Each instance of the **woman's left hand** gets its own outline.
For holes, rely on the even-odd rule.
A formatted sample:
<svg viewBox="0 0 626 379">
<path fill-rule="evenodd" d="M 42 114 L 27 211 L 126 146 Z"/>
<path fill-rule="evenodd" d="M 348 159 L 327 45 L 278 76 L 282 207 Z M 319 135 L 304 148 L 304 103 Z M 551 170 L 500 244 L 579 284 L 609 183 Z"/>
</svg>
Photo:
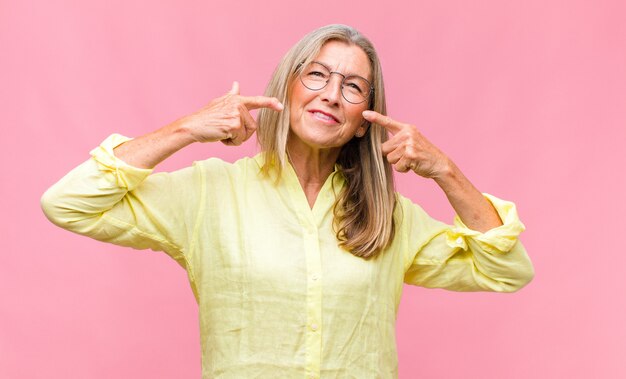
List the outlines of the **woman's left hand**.
<svg viewBox="0 0 626 379">
<path fill-rule="evenodd" d="M 363 112 L 363 117 L 368 121 L 380 125 L 386 129 L 392 134 L 391 138 L 382 144 L 382 152 L 397 171 L 404 172 L 411 170 L 423 177 L 436 179 L 448 172 L 451 168 L 451 161 L 445 154 L 423 136 L 414 125 L 399 122 L 377 112 L 368 110 Z"/>
</svg>

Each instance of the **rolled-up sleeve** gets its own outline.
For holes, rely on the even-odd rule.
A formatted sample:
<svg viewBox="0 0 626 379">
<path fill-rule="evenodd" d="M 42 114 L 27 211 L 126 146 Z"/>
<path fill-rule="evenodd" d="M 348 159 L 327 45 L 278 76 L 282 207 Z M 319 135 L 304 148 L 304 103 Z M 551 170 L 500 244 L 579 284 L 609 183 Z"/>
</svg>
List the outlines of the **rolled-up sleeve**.
<svg viewBox="0 0 626 379">
<path fill-rule="evenodd" d="M 76 167 L 45 192 L 41 199 L 41 206 L 47 218 L 55 224 L 70 231 L 102 241 L 138 249 L 149 249 L 166 252 L 185 268 L 188 259 L 185 255 L 193 239 L 194 227 L 201 208 L 199 205 L 202 188 L 201 173 L 193 166 L 170 173 L 152 173 L 151 169 L 138 168 L 127 164 L 113 154 L 113 148 L 131 139 L 114 133 L 91 152 L 91 158 Z"/>
<path fill-rule="evenodd" d="M 525 228 L 519 218 L 514 204 L 497 198 L 488 194 L 483 195 L 491 202 L 504 224 L 483 233 L 468 228 L 457 215 L 452 226 L 432 219 L 422 208 L 403 197 L 399 199 L 402 210 L 402 221 L 399 230 L 404 236 L 406 255 L 404 283 L 431 288 L 441 288 L 454 291 L 480 291 L 513 292 L 522 288 L 534 278 L 534 268 L 524 247 L 519 240 L 519 235 Z"/>
</svg>

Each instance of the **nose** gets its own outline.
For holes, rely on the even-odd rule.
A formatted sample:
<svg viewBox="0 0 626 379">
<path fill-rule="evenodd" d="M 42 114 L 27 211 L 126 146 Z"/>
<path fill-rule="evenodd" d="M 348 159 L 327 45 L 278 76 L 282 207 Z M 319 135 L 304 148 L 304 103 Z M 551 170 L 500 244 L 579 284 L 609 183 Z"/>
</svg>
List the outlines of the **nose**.
<svg viewBox="0 0 626 379">
<path fill-rule="evenodd" d="M 343 77 L 339 74 L 333 76 L 331 72 L 329 80 L 325 87 L 321 90 L 320 96 L 323 101 L 327 101 L 331 105 L 337 105 L 340 103 L 342 95 L 342 87 Z"/>
</svg>

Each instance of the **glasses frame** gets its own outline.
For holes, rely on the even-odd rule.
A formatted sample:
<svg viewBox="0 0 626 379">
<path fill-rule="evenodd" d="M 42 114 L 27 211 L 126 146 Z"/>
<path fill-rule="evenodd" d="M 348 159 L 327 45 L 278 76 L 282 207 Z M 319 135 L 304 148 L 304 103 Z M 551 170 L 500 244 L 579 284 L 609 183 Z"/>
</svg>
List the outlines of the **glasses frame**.
<svg viewBox="0 0 626 379">
<path fill-rule="evenodd" d="M 298 76 L 301 83 L 308 89 L 312 91 L 319 91 L 324 89 L 328 84 L 330 80 L 330 75 L 334 74 L 338 74 L 342 77 L 341 86 L 341 93 L 343 98 L 348 102 L 352 104 L 360 104 L 366 101 L 371 101 L 374 95 L 375 88 L 368 80 L 358 75 L 345 75 L 341 73 L 336 71 L 332 71 L 329 67 L 322 63 L 318 61 L 312 61 L 307 64 L 308 66 L 312 63 L 316 63 L 322 66 L 328 70 L 329 74 L 329 78 L 326 82 L 321 88 L 315 89 L 308 87 L 304 82 L 303 78 L 302 78 L 304 62 L 299 63 L 296 70 L 300 70 Z M 357 77 L 364 80 L 369 86 L 370 93 L 365 98 L 365 99 L 359 102 L 354 102 L 347 99 L 345 95 L 343 89 L 346 78 Z"/>
</svg>

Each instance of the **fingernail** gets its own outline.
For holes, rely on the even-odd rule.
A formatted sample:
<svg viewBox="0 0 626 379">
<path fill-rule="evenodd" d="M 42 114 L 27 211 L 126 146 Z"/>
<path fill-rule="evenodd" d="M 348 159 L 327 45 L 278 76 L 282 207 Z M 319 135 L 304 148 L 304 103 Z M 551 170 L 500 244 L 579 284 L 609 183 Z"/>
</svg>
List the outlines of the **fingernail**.
<svg viewBox="0 0 626 379">
<path fill-rule="evenodd" d="M 362 112 L 363 117 L 370 117 L 372 114 L 372 112 L 368 110 L 366 110 Z"/>
<path fill-rule="evenodd" d="M 284 105 L 282 104 L 283 103 L 277 102 L 277 104 L 280 109 L 281 110 L 285 109 L 284 108 Z"/>
</svg>

